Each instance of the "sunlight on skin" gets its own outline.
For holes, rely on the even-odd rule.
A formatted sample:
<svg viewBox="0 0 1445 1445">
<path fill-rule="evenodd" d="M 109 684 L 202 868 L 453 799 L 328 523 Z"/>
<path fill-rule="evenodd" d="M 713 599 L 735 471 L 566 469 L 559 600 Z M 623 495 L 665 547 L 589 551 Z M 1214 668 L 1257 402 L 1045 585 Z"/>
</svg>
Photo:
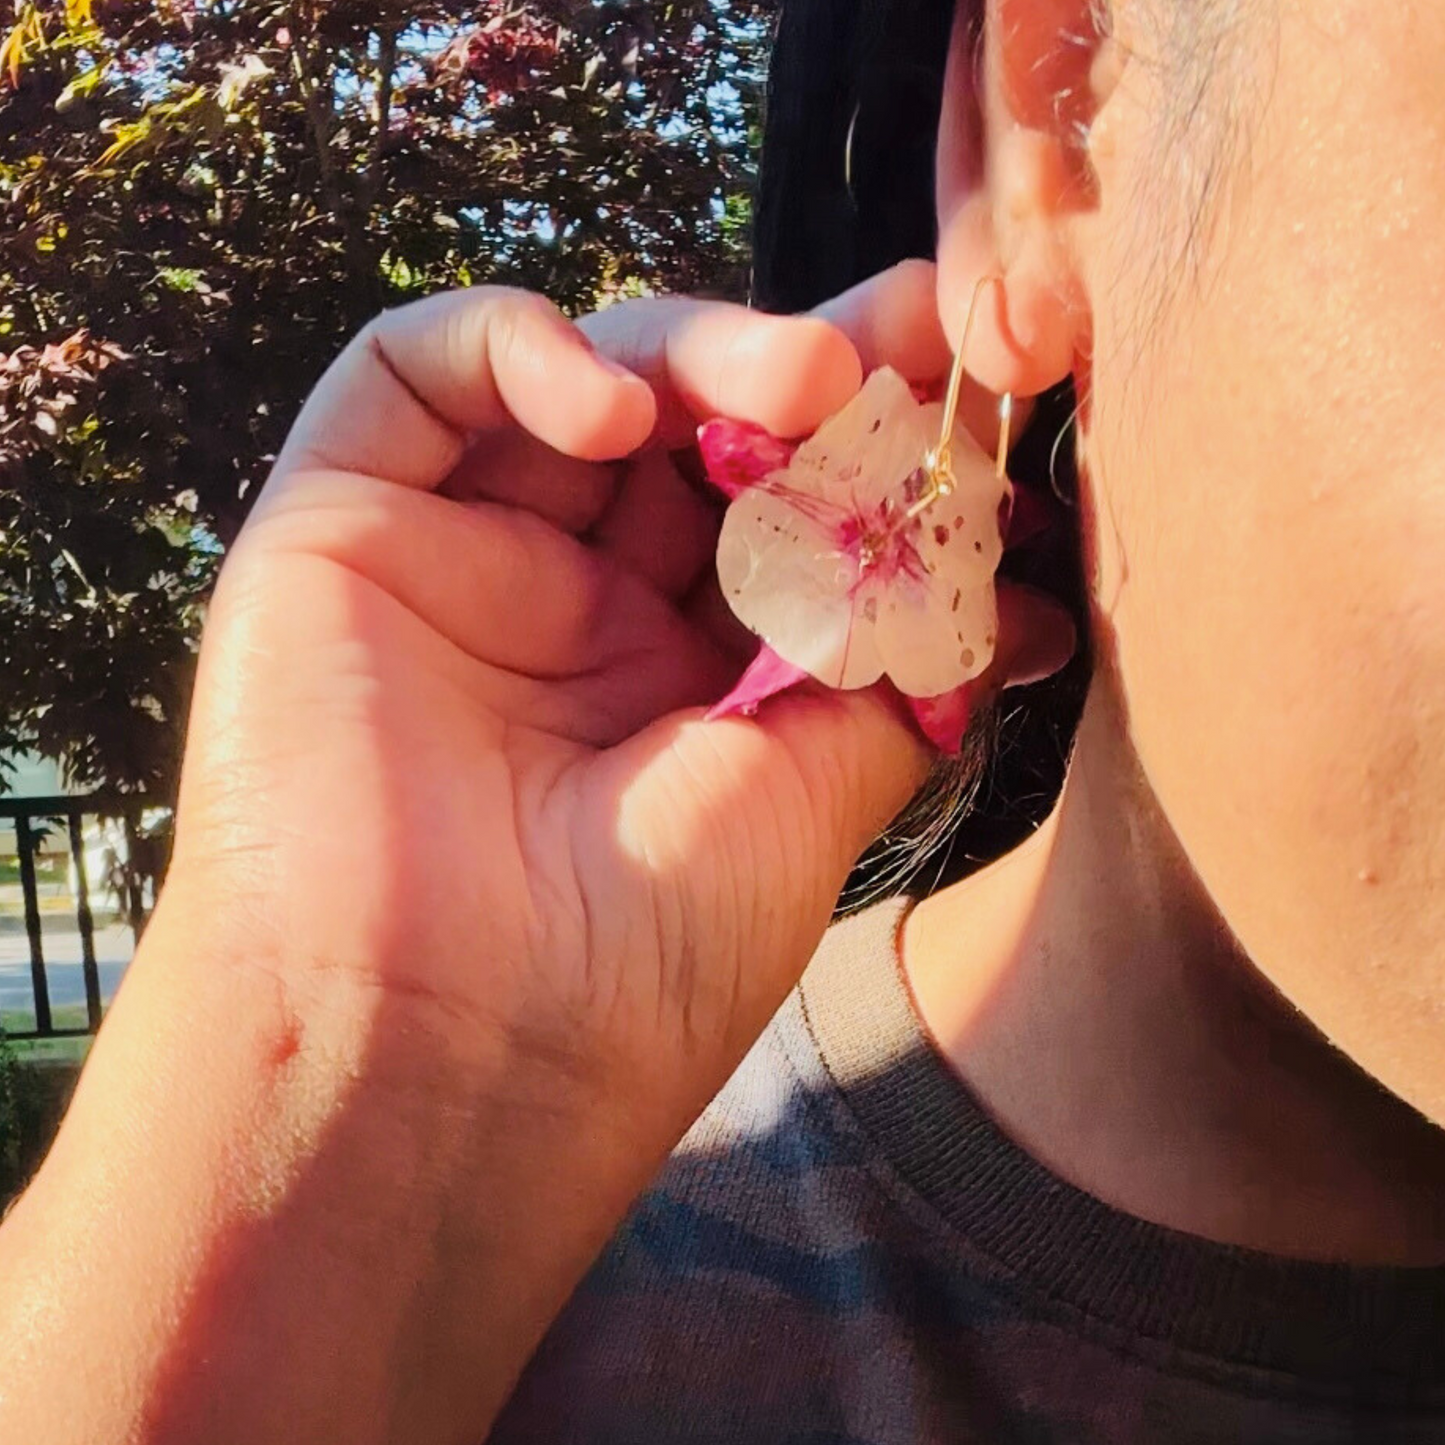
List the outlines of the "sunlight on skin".
<svg viewBox="0 0 1445 1445">
<path fill-rule="evenodd" d="M 50 1158 L 0 1242 L 9 1287 L 0 1301 L 0 1351 L 30 1362 L 0 1404 L 0 1434 L 37 1435 L 56 1395 L 95 1358 L 116 1366 L 86 1399 L 85 1439 L 243 1419 L 245 1439 L 367 1445 L 403 1418 L 426 1438 L 481 1438 L 519 1368 L 628 1203 L 772 1015 L 811 955 L 854 856 L 913 792 L 928 758 L 903 719 L 866 694 L 783 698 L 756 721 L 702 722 L 694 711 L 727 687 L 726 651 L 678 589 L 711 568 L 711 538 L 699 531 L 690 560 L 609 546 L 594 507 L 620 506 L 633 477 L 666 482 L 652 455 L 583 472 L 589 458 L 622 457 L 685 414 L 690 430 L 722 407 L 775 430 L 808 433 L 858 391 L 863 364 L 845 332 L 819 319 L 781 320 L 722 305 L 646 303 L 589 321 L 590 342 L 540 299 L 480 289 L 385 315 L 344 354 L 310 399 L 219 585 L 203 645 L 169 886 Z M 97 1281 L 80 1246 L 119 1220 L 127 1237 Z M 155 1168 L 117 1171 L 108 1163 L 114 1139 L 131 1139 Z M 490 445 L 525 428 L 545 447 L 498 446 L 507 476 L 489 470 Z M 602 362 L 612 336 L 639 377 Z M 892 305 L 898 278 L 881 279 L 873 303 Z M 210 1360 L 204 1400 L 186 1384 Z M 926 322 L 925 291 L 910 281 L 910 303 Z M 347 1248 L 324 1247 L 342 1222 Z"/>
</svg>

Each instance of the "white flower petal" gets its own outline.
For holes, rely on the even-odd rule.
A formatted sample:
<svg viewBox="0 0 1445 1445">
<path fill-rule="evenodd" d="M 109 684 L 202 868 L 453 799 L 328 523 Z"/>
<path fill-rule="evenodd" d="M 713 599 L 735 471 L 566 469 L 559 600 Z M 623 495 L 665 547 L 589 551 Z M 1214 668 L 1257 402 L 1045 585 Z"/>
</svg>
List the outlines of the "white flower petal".
<svg viewBox="0 0 1445 1445">
<path fill-rule="evenodd" d="M 999 508 L 1011 485 L 997 476 L 995 464 L 968 434 L 960 430 L 954 441 L 952 466 L 955 488 L 920 515 L 921 530 L 916 545 L 926 569 L 961 587 L 994 576 L 1002 556 L 1003 544 L 999 526 Z"/>
<path fill-rule="evenodd" d="M 997 621 L 994 575 L 1003 551 L 998 522 L 999 505 L 1009 484 L 997 477 L 996 466 L 970 436 L 960 430 L 953 443 L 954 490 L 922 513 L 914 540 L 924 576 L 898 578 L 879 617 L 878 644 L 888 676 L 906 695 L 923 698 L 940 695 L 979 675 L 991 662 L 996 644 Z"/>
<path fill-rule="evenodd" d="M 947 693 L 982 673 L 992 660 L 997 634 L 996 594 L 991 579 L 966 591 L 931 586 L 908 589 L 892 587 L 879 609 L 875 640 L 887 673 L 902 693 L 914 698 L 931 698 Z"/>
<path fill-rule="evenodd" d="M 767 486 L 744 491 L 731 505 L 722 525 L 717 556 L 718 575 L 725 599 L 739 619 L 786 660 L 829 686 L 850 689 L 869 686 L 883 675 L 871 628 L 862 620 L 856 595 L 857 566 L 838 552 L 834 528 L 807 515 L 788 492 Z"/>
<path fill-rule="evenodd" d="M 854 399 L 800 446 L 788 468 L 790 484 L 816 495 L 867 509 L 890 497 L 898 499 L 909 476 L 919 467 L 928 449 L 937 443 L 942 411 L 936 408 L 931 418 L 915 399 L 907 382 L 890 367 L 873 372 Z"/>
</svg>

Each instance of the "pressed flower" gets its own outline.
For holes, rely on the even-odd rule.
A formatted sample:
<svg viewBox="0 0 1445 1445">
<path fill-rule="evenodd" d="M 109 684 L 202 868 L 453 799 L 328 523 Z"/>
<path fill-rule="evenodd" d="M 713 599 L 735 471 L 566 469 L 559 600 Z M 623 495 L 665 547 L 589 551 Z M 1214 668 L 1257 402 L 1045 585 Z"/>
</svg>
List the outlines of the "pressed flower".
<svg viewBox="0 0 1445 1445">
<path fill-rule="evenodd" d="M 699 432 L 699 444 L 709 481 L 731 499 L 775 473 L 785 471 L 799 445 L 777 438 L 763 428 L 754 424 L 717 419 L 704 425 Z"/>
<path fill-rule="evenodd" d="M 765 644 L 757 662 L 719 711 L 752 710 L 762 699 L 809 676 L 834 688 L 858 689 L 887 678 L 902 695 L 927 735 L 946 751 L 956 750 L 967 722 L 966 684 L 991 662 L 998 632 L 994 576 L 1002 551 L 999 517 L 1012 491 L 993 463 L 961 428 L 952 442 L 952 490 L 934 499 L 924 459 L 939 440 L 944 408 L 920 400 L 898 373 L 886 368 L 872 374 L 856 398 L 808 440 L 793 448 L 755 427 L 712 421 L 699 434 L 707 474 L 732 498 L 718 546 L 718 578 L 731 609 Z"/>
</svg>

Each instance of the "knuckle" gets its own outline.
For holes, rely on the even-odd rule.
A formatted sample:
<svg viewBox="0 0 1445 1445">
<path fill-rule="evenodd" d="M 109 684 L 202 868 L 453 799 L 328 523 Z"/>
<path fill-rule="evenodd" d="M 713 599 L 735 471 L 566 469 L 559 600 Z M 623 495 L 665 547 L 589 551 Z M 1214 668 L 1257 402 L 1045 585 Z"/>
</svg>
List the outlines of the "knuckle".
<svg viewBox="0 0 1445 1445">
<path fill-rule="evenodd" d="M 439 323 L 466 318 L 514 323 L 529 317 L 561 318 L 561 314 L 549 300 L 540 294 L 517 287 L 487 284 L 455 289 L 383 309 L 366 322 L 357 334 L 356 341 L 363 343 L 382 339 L 398 328 L 421 319 Z"/>
<path fill-rule="evenodd" d="M 565 321 L 562 313 L 549 299 L 539 293 L 520 288 L 500 287 L 481 288 L 483 302 L 490 316 L 501 323 L 515 327 L 531 320 L 552 322 Z"/>
<path fill-rule="evenodd" d="M 551 301 L 537 293 L 515 288 L 498 287 L 490 290 L 482 310 L 471 313 L 471 318 L 481 329 L 485 350 L 494 364 L 504 360 L 517 349 L 535 346 L 538 341 L 549 336 L 557 337 L 575 328 Z"/>
<path fill-rule="evenodd" d="M 923 258 L 909 258 L 898 263 L 894 268 L 894 274 L 903 282 L 921 287 L 932 287 L 936 278 L 936 264 Z"/>
<path fill-rule="evenodd" d="M 580 319 L 577 327 L 599 351 L 626 366 L 644 365 L 647 357 L 656 352 L 670 334 L 682 330 L 689 322 L 715 303 L 683 302 L 671 297 L 637 297 L 617 302 Z"/>
<path fill-rule="evenodd" d="M 640 296 L 621 299 L 592 312 L 579 319 L 578 326 L 589 332 L 603 331 L 613 326 L 627 327 L 664 313 L 672 307 L 674 297 Z"/>
<path fill-rule="evenodd" d="M 356 353 L 369 350 L 376 345 L 381 338 L 388 324 L 388 320 L 394 313 L 388 310 L 383 310 L 367 320 L 353 336 L 348 349 Z"/>
<path fill-rule="evenodd" d="M 386 356 L 388 339 L 393 335 L 400 319 L 416 302 L 403 306 L 383 309 L 374 315 L 356 332 L 343 355 L 367 357 Z"/>
</svg>

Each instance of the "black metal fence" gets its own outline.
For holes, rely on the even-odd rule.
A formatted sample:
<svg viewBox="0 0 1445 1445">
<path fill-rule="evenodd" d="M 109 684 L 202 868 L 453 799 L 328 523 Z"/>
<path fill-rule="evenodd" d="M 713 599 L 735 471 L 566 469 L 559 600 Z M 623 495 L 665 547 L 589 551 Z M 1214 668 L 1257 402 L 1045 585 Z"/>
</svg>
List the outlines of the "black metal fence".
<svg viewBox="0 0 1445 1445">
<path fill-rule="evenodd" d="M 123 830 L 126 864 L 118 870 L 125 917 L 138 942 L 145 918 L 145 902 L 141 874 L 134 865 L 140 853 L 142 799 L 109 799 L 89 796 L 0 799 L 0 824 L 8 820 L 13 827 L 29 957 L 35 1028 L 6 1030 L 6 1037 L 16 1040 L 74 1037 L 94 1033 L 102 1021 L 103 1001 L 95 941 L 95 922 L 91 903 L 94 880 L 87 877 L 84 819 L 118 820 Z M 56 824 L 63 828 L 70 862 L 70 894 L 79 935 L 86 1014 L 85 1027 L 55 1027 L 46 964 L 36 861 L 38 846 Z"/>
</svg>

